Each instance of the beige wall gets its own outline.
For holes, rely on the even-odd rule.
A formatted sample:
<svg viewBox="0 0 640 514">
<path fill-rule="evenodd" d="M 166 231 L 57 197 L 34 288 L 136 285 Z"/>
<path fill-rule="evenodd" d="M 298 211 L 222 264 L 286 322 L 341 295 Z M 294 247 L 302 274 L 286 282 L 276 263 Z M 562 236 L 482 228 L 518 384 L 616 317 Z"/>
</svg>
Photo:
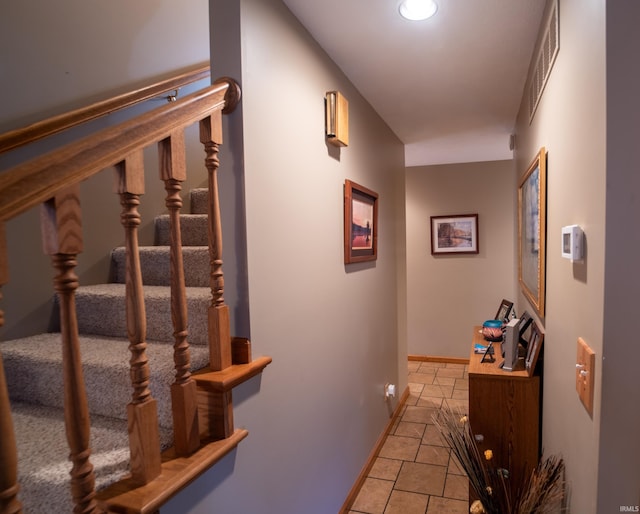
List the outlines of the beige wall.
<svg viewBox="0 0 640 514">
<path fill-rule="evenodd" d="M 4 1 L 0 21 L 0 61 L 2 65 L 1 81 L 3 93 L 10 101 L 4 102 L 0 116 L 0 132 L 81 106 L 117 91 L 125 90 L 147 78 L 173 72 L 177 69 L 208 60 L 208 33 L 207 0 L 190 0 L 188 9 L 177 9 L 175 4 L 167 0 L 156 0 L 132 3 L 126 0 L 112 0 L 108 2 L 86 2 L 82 0 L 67 0 L 44 3 L 38 0 Z"/>
<path fill-rule="evenodd" d="M 640 387 L 638 381 L 637 329 L 635 322 L 639 308 L 640 273 L 638 273 L 638 255 L 640 251 L 640 237 L 634 223 L 640 218 L 640 205 L 637 200 L 640 182 L 637 164 L 640 160 L 640 146 L 638 142 L 638 121 L 640 117 L 640 70 L 633 64 L 640 42 L 637 23 L 640 18 L 640 5 L 636 2 L 606 2 L 606 52 L 607 72 L 606 95 L 607 109 L 606 152 L 606 235 L 604 328 L 602 358 L 602 385 L 600 411 L 600 442 L 598 482 L 598 512 L 620 511 L 619 506 L 640 506 L 640 439 L 637 434 L 640 423 Z"/>
<path fill-rule="evenodd" d="M 524 102 L 518 119 L 516 137 L 516 157 L 518 176 L 524 172 L 541 146 L 548 151 L 547 191 L 546 316 L 541 321 L 545 329 L 543 418 L 543 447 L 548 454 L 560 453 L 565 458 L 571 495 L 571 513 L 618 512 L 618 504 L 602 510 L 596 508 L 598 485 L 598 454 L 601 411 L 603 335 L 605 229 L 605 103 L 604 2 L 576 0 L 562 0 L 560 4 L 560 50 L 536 114 L 531 123 Z M 590 417 L 579 400 L 575 388 L 576 343 L 581 336 L 597 354 L 594 416 Z M 584 263 L 573 263 L 561 257 L 561 227 L 577 223 L 585 230 L 587 255 Z M 519 293 L 518 309 L 530 308 L 527 300 Z"/>
<path fill-rule="evenodd" d="M 21 127 L 25 124 L 106 98 L 195 64 L 207 61 L 209 57 L 208 5 L 206 0 L 196 0 L 186 9 L 176 10 L 175 4 L 167 0 L 133 4 L 122 0 L 92 4 L 76 0 L 66 0 L 53 4 L 27 0 L 5 3 L 0 20 L 0 61 L 2 65 L 2 88 L 7 99 L 0 112 L 0 131 Z M 9 242 L 9 283 L 3 288 L 5 320 L 1 338 L 7 339 L 44 331 L 49 325 L 53 294 L 52 280 L 53 272 L 49 259 L 42 254 L 38 209 L 33 209 L 7 224 L 7 238 Z M 104 282 L 108 277 L 110 250 L 124 241 L 119 215 L 121 208 L 113 189 L 112 170 L 107 170 L 81 184 L 81 203 L 86 214 L 83 223 L 84 251 L 80 256 L 77 271 L 81 284 Z M 146 190 L 140 208 L 141 217 L 140 244 L 153 244 L 153 216 L 164 210 L 164 188 L 157 171 L 157 150 L 152 146 L 145 152 Z M 188 209 L 188 189 L 206 184 L 202 145 L 197 141 L 197 126 L 188 130 L 188 179 L 182 187 Z M 125 119 L 128 114 L 119 113 L 102 118 L 66 135 L 54 138 L 58 145 L 91 131 L 107 127 Z M 23 150 L 0 155 L 0 170 L 4 170 L 39 153 L 50 150 L 55 145 L 37 144 Z M 155 99 L 132 110 L 137 113 L 162 104 Z M 182 89 L 181 96 L 207 84 L 208 79 Z M 230 259 L 229 289 L 233 291 L 233 263 Z M 235 295 L 228 295 L 227 301 L 235 306 Z"/>
<path fill-rule="evenodd" d="M 241 56 L 242 111 L 229 118 L 231 144 L 244 147 L 242 167 L 245 190 L 250 331 L 255 355 L 271 355 L 274 360 L 261 377 L 234 391 L 235 423 L 251 432 L 235 453 L 169 504 L 162 513 L 209 512 L 325 514 L 338 511 L 390 416 L 382 396 L 385 381 L 397 383 L 401 392 L 407 384 L 406 353 L 398 355 L 398 286 L 399 262 L 403 255 L 403 146 L 279 0 L 243 0 L 239 2 L 212 2 L 212 61 L 216 76 L 238 67 L 228 55 Z M 343 262 L 343 183 L 348 178 L 379 193 L 379 241 L 377 262 L 345 266 Z M 337 151 L 324 140 L 324 94 L 338 88 L 349 101 L 350 145 Z"/>
<path fill-rule="evenodd" d="M 470 347 L 472 327 L 494 317 L 503 298 L 513 301 L 515 292 L 513 271 L 514 251 L 513 241 L 515 218 L 513 191 L 516 184 L 513 161 L 496 161 L 406 168 L 407 249 L 407 285 L 408 354 L 468 358 Z M 478 213 L 479 254 L 432 255 L 430 241 L 430 216 Z"/>
</svg>

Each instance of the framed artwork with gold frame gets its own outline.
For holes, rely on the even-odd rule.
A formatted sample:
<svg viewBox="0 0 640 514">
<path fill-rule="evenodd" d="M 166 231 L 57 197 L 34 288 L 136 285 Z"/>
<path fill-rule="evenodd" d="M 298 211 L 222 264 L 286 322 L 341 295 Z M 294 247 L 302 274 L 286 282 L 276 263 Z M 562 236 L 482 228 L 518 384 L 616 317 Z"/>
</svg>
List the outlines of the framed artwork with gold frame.
<svg viewBox="0 0 640 514">
<path fill-rule="evenodd" d="M 520 179 L 518 189 L 518 276 L 519 284 L 523 293 L 540 317 L 544 317 L 545 307 L 546 257 L 546 164 L 547 158 L 546 149 L 542 147 Z"/>
</svg>

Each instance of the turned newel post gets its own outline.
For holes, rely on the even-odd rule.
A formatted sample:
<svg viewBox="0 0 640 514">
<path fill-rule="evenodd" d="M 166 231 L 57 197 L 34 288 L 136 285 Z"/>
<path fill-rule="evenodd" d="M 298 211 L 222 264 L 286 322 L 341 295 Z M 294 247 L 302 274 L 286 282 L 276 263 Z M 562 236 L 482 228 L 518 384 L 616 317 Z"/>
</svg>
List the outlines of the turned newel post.
<svg viewBox="0 0 640 514">
<path fill-rule="evenodd" d="M 211 273 L 210 280 L 212 295 L 211 304 L 209 308 L 209 326 L 210 368 L 214 371 L 224 370 L 232 364 L 231 353 L 230 324 L 229 309 L 224 300 L 224 278 L 222 268 L 222 232 L 217 174 L 219 163 L 218 156 L 219 146 L 222 142 L 222 113 L 218 111 L 200 122 L 200 141 L 204 144 L 206 154 L 205 163 L 208 173 L 209 200 L 208 204 L 209 230 L 209 245 Z"/>
<path fill-rule="evenodd" d="M 139 256 L 138 229 L 141 219 L 138 209 L 140 196 L 144 193 L 144 167 L 142 149 L 128 156 L 116 166 L 116 190 L 119 195 L 122 208 L 121 221 L 125 231 L 126 259 L 126 316 L 127 332 L 130 344 L 130 373 L 133 391 L 131 402 L 127 405 L 127 410 L 132 480 L 144 485 L 160 475 L 161 469 L 159 432 L 157 420 L 157 406 L 149 388 L 150 378 L 150 371 L 146 354 L 146 317 L 140 260 Z"/>
<path fill-rule="evenodd" d="M 197 390 L 195 381 L 191 377 L 191 365 L 187 326 L 187 309 L 180 220 L 180 211 L 182 207 L 181 184 L 186 178 L 186 171 L 184 133 L 181 129 L 158 144 L 160 169 L 160 178 L 164 181 L 167 194 L 166 203 L 170 219 L 170 264 L 171 308 L 175 342 L 174 347 L 175 381 L 171 387 L 172 408 L 174 435 L 174 447 L 178 455 L 187 455 L 197 450 L 200 444 L 197 404 Z"/>
<path fill-rule="evenodd" d="M 77 265 L 77 256 L 82 250 L 81 214 L 79 196 L 79 186 L 75 185 L 59 192 L 56 196 L 42 205 L 41 220 L 44 252 L 51 256 L 52 262 L 57 274 L 54 278 L 54 284 L 59 300 L 62 347 L 64 387 L 64 408 L 66 436 L 70 449 L 70 459 L 73 465 L 71 472 L 71 491 L 75 507 L 73 512 L 78 513 L 99 512 L 95 499 L 95 479 L 93 467 L 90 461 L 90 419 L 81 360 L 75 300 L 75 292 L 79 285 L 75 269 Z"/>
<path fill-rule="evenodd" d="M 19 487 L 17 481 L 17 455 L 15 435 L 13 425 L 7 386 L 2 357 L 0 352 L 0 514 L 17 514 L 22 512 L 22 507 L 17 498 Z M 0 222 L 0 288 L 8 282 L 8 262 L 4 222 Z M 4 312 L 0 308 L 0 327 L 4 326 Z M 3 298 L 0 290 L 0 300 Z"/>
</svg>

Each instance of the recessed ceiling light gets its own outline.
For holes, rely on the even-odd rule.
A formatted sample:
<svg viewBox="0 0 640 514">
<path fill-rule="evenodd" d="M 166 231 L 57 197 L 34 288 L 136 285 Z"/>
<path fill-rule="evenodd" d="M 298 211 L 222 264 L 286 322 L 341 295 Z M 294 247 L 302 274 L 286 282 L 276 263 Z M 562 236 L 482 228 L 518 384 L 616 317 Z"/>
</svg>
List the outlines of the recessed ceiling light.
<svg viewBox="0 0 640 514">
<path fill-rule="evenodd" d="M 438 6 L 434 0 L 403 0 L 399 7 L 400 14 L 406 19 L 416 21 L 424 20 L 431 17 L 436 13 Z"/>
</svg>

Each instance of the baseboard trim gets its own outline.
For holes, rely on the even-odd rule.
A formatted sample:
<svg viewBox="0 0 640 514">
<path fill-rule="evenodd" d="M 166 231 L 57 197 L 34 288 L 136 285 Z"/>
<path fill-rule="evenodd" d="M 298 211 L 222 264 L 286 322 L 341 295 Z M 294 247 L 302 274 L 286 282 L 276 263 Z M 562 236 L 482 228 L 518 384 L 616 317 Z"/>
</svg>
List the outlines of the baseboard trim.
<svg viewBox="0 0 640 514">
<path fill-rule="evenodd" d="M 408 355 L 408 361 L 434 362 L 441 363 L 464 364 L 469 364 L 469 359 L 464 358 L 450 357 L 429 356 L 421 355 Z"/>
<path fill-rule="evenodd" d="M 396 420 L 399 416 L 409 396 L 409 388 L 407 385 L 385 429 L 378 439 L 369 457 L 356 480 L 338 514 L 348 514 L 352 507 L 361 488 L 376 460 L 386 439 L 390 432 Z"/>
</svg>

